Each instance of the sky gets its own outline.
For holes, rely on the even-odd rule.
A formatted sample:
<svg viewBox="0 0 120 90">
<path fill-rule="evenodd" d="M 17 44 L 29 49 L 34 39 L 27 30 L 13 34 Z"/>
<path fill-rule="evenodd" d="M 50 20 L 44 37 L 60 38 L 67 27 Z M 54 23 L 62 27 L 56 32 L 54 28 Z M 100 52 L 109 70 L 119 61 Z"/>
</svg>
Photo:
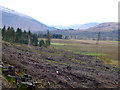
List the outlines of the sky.
<svg viewBox="0 0 120 90">
<path fill-rule="evenodd" d="M 118 3 L 120 0 L 0 0 L 0 5 L 1 5 L 8 8 L 19 12 L 30 16 L 39 21 L 47 25 L 61 25 L 66 26 L 76 24 L 81 24 L 93 22 L 117 22 L 118 20 Z"/>
</svg>

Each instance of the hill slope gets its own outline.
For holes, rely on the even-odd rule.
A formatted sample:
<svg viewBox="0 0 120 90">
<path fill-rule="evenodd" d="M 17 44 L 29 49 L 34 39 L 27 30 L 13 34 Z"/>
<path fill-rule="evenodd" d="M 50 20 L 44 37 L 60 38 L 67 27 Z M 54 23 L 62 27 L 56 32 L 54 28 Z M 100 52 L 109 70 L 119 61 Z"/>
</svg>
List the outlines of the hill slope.
<svg viewBox="0 0 120 90">
<path fill-rule="evenodd" d="M 116 22 L 105 22 L 107 23 L 102 23 L 93 27 L 87 29 L 87 31 L 94 31 L 94 32 L 98 31 L 101 32 L 99 31 L 106 32 L 118 30 L 118 23 Z"/>
<path fill-rule="evenodd" d="M 66 30 L 59 30 L 51 31 L 52 34 L 60 34 L 68 36 L 72 36 L 73 38 L 80 39 L 94 39 L 98 37 L 98 32 L 101 32 L 101 40 L 118 40 L 118 23 L 116 22 L 105 22 L 107 23 L 102 23 L 93 27 L 87 29 L 83 29 L 82 31 L 82 29 L 78 30 L 68 30 L 70 29 Z"/>
<path fill-rule="evenodd" d="M 23 14 L 17 12 L 13 10 L 11 10 L 7 8 L 1 6 L 0 11 L 1 13 L 2 11 L 2 26 L 6 25 L 7 26 L 11 26 L 15 28 L 15 29 L 19 27 L 26 30 L 30 29 L 30 30 L 34 32 L 35 31 L 44 31 L 48 30 L 52 30 L 56 29 L 54 28 L 49 27 L 42 23 L 34 19 L 33 18 Z"/>
</svg>

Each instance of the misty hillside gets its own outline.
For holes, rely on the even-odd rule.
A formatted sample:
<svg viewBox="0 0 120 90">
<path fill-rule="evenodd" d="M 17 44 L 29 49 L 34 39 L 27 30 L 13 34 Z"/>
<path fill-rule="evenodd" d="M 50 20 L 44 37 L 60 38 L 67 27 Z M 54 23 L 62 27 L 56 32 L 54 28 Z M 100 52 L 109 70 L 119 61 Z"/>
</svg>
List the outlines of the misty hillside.
<svg viewBox="0 0 120 90">
<path fill-rule="evenodd" d="M 46 25 L 34 19 L 33 18 L 23 14 L 17 12 L 13 10 L 11 10 L 7 8 L 1 6 L 0 10 L 2 13 L 2 26 L 5 26 L 3 25 L 7 26 L 11 26 L 15 28 L 15 29 L 19 27 L 20 28 L 27 30 L 29 29 L 34 32 L 35 31 L 42 31 L 51 30 L 55 30 L 55 28 L 49 27 Z"/>
<path fill-rule="evenodd" d="M 80 24 L 76 24 L 67 26 L 57 25 L 50 25 L 53 27 L 60 29 L 87 29 L 91 27 L 93 27 L 101 23 L 94 22 L 90 22 L 92 23 Z"/>
</svg>

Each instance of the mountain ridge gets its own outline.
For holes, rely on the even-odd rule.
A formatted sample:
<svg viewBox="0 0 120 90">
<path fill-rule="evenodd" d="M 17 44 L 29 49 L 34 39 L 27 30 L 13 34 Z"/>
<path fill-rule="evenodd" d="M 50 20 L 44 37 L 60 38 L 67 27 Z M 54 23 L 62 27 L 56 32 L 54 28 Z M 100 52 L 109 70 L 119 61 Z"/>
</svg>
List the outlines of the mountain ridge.
<svg viewBox="0 0 120 90">
<path fill-rule="evenodd" d="M 116 22 L 106 22 L 102 23 L 94 22 L 83 24 L 78 24 L 67 26 L 53 25 L 49 25 L 49 26 L 44 24 L 33 18 L 24 14 L 22 14 L 16 11 L 6 8 L 2 6 L 0 6 L 0 10 L 2 13 L 2 28 L 4 25 L 8 27 L 9 26 L 11 26 L 15 28 L 15 29 L 19 27 L 20 28 L 24 30 L 28 30 L 29 28 L 32 32 L 45 31 L 49 30 L 51 31 L 56 30 L 60 29 L 61 30 L 59 27 L 63 27 L 62 31 L 63 30 L 67 30 L 72 29 L 83 31 L 83 30 L 88 31 L 96 32 L 100 31 L 104 32 L 105 31 L 113 31 L 118 29 L 118 23 Z M 56 27 L 54 26 L 58 26 L 58 28 L 58 29 Z"/>
<path fill-rule="evenodd" d="M 24 14 L 22 14 L 13 10 L 6 8 L 2 6 L 1 6 L 0 10 L 2 13 L 2 28 L 5 24 L 6 27 L 11 26 L 15 29 L 19 27 L 20 28 L 24 30 L 28 30 L 29 28 L 32 32 L 41 31 L 45 31 L 50 30 L 48 31 L 55 30 L 56 30 L 56 28 L 50 27 L 46 25 L 31 17 Z"/>
</svg>

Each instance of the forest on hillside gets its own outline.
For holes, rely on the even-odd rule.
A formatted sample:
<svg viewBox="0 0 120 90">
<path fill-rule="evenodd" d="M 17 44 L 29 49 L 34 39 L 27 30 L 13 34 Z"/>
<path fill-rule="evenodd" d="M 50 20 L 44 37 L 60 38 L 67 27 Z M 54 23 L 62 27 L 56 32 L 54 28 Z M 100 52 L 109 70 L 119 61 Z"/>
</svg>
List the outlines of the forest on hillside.
<svg viewBox="0 0 120 90">
<path fill-rule="evenodd" d="M 86 40 L 97 40 L 98 32 L 102 33 L 101 34 L 100 40 L 107 41 L 107 40 L 118 41 L 118 34 L 119 30 L 111 31 L 107 32 L 99 31 L 94 32 L 81 30 L 57 30 L 55 31 L 51 31 L 51 34 L 59 34 L 63 35 L 63 38 L 68 37 L 66 38 L 71 39 Z M 45 32 L 37 32 L 40 33 L 47 33 Z"/>
</svg>

